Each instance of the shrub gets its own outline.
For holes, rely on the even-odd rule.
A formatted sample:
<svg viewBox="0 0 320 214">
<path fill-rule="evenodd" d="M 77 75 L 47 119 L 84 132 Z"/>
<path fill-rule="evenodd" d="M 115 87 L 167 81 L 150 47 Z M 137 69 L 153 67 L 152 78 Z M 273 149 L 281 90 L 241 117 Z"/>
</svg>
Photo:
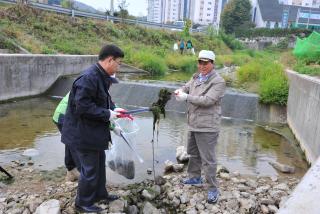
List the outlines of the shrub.
<svg viewBox="0 0 320 214">
<path fill-rule="evenodd" d="M 220 37 L 229 48 L 233 50 L 239 50 L 244 49 L 244 45 L 234 37 L 234 36 L 223 33 L 220 33 L 219 35 Z"/>
<path fill-rule="evenodd" d="M 248 63 L 240 67 L 237 72 L 237 78 L 239 82 L 240 83 L 251 82 L 255 82 L 259 80 L 260 74 L 262 71 L 262 61 L 258 60 L 256 60 Z"/>
<path fill-rule="evenodd" d="M 160 76 L 165 74 L 168 69 L 163 59 L 159 57 L 154 54 L 150 53 L 145 53 L 147 52 L 139 51 L 134 57 L 134 58 L 138 63 L 139 67 L 149 72 L 150 72 L 151 75 L 156 76 Z"/>
<path fill-rule="evenodd" d="M 268 63 L 263 66 L 263 72 L 261 72 L 261 74 L 259 84 L 259 90 L 260 100 L 261 102 L 269 104 L 269 103 L 273 103 L 281 105 L 286 105 L 288 96 L 288 92 L 289 88 L 287 78 L 285 74 L 281 65 L 277 63 Z"/>
<path fill-rule="evenodd" d="M 260 60 L 255 60 L 248 63 L 240 67 L 237 72 L 237 77 L 240 84 L 244 85 L 248 84 L 253 84 L 258 83 L 258 90 L 260 97 L 260 101 L 263 103 L 272 103 L 282 105 L 286 105 L 287 101 L 288 93 L 288 83 L 285 73 L 284 75 L 283 67 L 279 64 L 269 60 L 264 59 L 258 59 Z"/>
<path fill-rule="evenodd" d="M 311 34 L 312 30 L 308 29 L 293 28 L 289 29 L 275 28 L 276 29 L 262 28 L 254 28 L 250 29 L 239 29 L 235 32 L 235 36 L 238 38 L 241 37 L 249 38 L 265 36 L 270 37 L 285 37 L 293 34 L 297 36 L 302 36 L 300 35 L 309 36 L 307 35 Z"/>
<path fill-rule="evenodd" d="M 252 60 L 252 57 L 251 57 L 247 54 L 243 52 L 244 53 L 240 52 L 242 53 L 235 53 L 232 55 L 219 55 L 217 56 L 216 63 L 217 67 L 227 66 L 229 67 L 233 65 L 240 66 L 249 62 Z"/>
<path fill-rule="evenodd" d="M 46 46 L 42 47 L 41 53 L 44 54 L 56 54 L 56 52 L 52 49 Z"/>
<path fill-rule="evenodd" d="M 308 66 L 304 60 L 298 60 L 298 62 L 293 66 L 294 70 L 302 74 L 316 75 L 320 75 L 320 64 L 318 61 L 318 64 L 309 64 Z"/>
<path fill-rule="evenodd" d="M 165 60 L 166 60 L 166 63 L 169 68 L 189 73 L 194 72 L 197 70 L 197 65 L 196 58 L 195 56 L 191 56 L 176 54 L 168 54 Z"/>
</svg>

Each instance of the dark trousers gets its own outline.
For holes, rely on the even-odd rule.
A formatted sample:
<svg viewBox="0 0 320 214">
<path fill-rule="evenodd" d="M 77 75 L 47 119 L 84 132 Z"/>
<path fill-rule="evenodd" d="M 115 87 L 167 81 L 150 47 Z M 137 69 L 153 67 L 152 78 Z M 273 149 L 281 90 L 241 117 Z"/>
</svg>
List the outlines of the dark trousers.
<svg viewBox="0 0 320 214">
<path fill-rule="evenodd" d="M 81 206 L 90 206 L 100 199 L 108 197 L 108 193 L 106 189 L 106 175 L 105 162 L 106 158 L 104 150 L 91 150 L 75 149 L 76 153 L 79 158 L 81 167 L 80 173 L 80 177 L 78 181 L 78 186 L 76 200 L 76 205 Z"/>
<path fill-rule="evenodd" d="M 183 54 L 184 48 L 180 48 L 180 54 Z"/>
<path fill-rule="evenodd" d="M 65 166 L 67 169 L 69 171 L 75 168 L 77 168 L 79 172 L 80 170 L 80 164 L 79 159 L 76 154 L 76 151 L 67 145 L 65 145 L 65 159 L 64 157 Z M 58 123 L 54 122 L 61 133 L 63 124 L 63 120 L 64 118 L 63 116 L 59 116 Z"/>
</svg>

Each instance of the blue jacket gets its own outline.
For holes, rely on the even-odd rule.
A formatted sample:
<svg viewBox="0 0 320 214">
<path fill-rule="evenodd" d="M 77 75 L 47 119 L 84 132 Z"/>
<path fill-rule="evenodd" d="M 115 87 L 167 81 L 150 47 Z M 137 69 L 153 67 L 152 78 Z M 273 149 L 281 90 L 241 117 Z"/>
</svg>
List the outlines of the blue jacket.
<svg viewBox="0 0 320 214">
<path fill-rule="evenodd" d="M 112 83 L 112 78 L 104 72 L 103 68 L 97 63 L 96 63 L 84 71 L 83 74 L 74 81 L 70 92 L 67 110 L 66 113 L 62 130 L 62 134 L 61 141 L 66 144 L 79 149 L 104 150 L 108 148 L 108 144 L 111 140 L 110 129 L 110 124 L 109 120 L 110 114 L 108 109 L 114 109 L 115 106 L 109 93 L 109 89 Z"/>
</svg>

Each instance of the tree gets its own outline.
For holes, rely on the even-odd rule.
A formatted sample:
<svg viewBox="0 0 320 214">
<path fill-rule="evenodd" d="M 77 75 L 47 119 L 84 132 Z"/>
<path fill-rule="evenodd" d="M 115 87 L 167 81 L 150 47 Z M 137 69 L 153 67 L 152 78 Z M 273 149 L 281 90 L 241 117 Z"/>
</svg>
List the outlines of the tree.
<svg viewBox="0 0 320 214">
<path fill-rule="evenodd" d="M 65 8 L 67 8 L 74 9 L 74 4 L 75 4 L 74 0 L 62 0 L 61 2 L 61 6 Z"/>
<path fill-rule="evenodd" d="M 188 38 L 190 35 L 190 30 L 192 23 L 190 19 L 187 19 L 185 22 L 184 28 L 183 31 L 183 36 L 184 38 Z"/>
<path fill-rule="evenodd" d="M 129 4 L 125 1 L 127 0 L 120 0 L 118 4 L 119 12 L 118 12 L 120 17 L 123 19 L 128 17 L 129 15 L 129 13 L 127 9 Z"/>
<path fill-rule="evenodd" d="M 248 28 L 252 27 L 251 16 L 251 12 L 250 14 L 251 9 L 251 5 L 250 0 L 230 0 L 226 5 L 221 15 L 221 26 L 224 30 L 225 32 L 229 34 L 234 33 L 237 29 L 244 28 Z"/>
</svg>

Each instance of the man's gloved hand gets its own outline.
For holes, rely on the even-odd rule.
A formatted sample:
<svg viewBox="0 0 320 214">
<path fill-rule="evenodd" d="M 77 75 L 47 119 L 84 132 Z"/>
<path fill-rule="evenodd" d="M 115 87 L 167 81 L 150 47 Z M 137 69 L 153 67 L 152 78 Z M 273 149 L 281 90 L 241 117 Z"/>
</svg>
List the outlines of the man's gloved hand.
<svg viewBox="0 0 320 214">
<path fill-rule="evenodd" d="M 117 119 L 120 115 L 121 113 L 113 111 L 110 109 L 109 108 L 110 115 L 109 120 L 113 120 Z"/>
<path fill-rule="evenodd" d="M 186 101 L 187 99 L 188 94 L 187 94 L 181 90 L 180 91 L 179 89 L 175 91 L 175 96 L 177 101 Z"/>
<path fill-rule="evenodd" d="M 127 110 L 122 108 L 118 108 L 118 107 L 113 110 L 114 111 L 120 113 L 127 112 Z"/>
<path fill-rule="evenodd" d="M 180 89 L 176 89 L 174 92 L 175 95 L 178 95 L 181 91 L 182 93 L 182 89 L 178 88 Z"/>
<path fill-rule="evenodd" d="M 116 117 L 121 118 L 127 118 L 131 120 L 135 119 L 131 116 L 133 115 L 127 114 L 126 115 L 127 110 L 122 108 L 118 108 L 118 107 L 114 109 L 114 111 L 119 113 L 120 114 Z"/>
<path fill-rule="evenodd" d="M 119 126 L 115 126 L 113 129 L 113 131 L 117 136 L 121 136 L 121 132 L 123 131 Z"/>
</svg>

